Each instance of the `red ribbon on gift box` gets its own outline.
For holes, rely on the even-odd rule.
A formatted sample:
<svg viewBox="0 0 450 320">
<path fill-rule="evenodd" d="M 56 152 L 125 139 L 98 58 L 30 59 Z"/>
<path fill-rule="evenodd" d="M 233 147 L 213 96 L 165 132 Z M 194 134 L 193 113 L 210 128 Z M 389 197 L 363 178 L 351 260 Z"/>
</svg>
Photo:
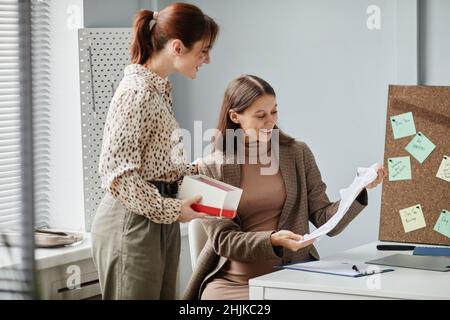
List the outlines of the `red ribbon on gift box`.
<svg viewBox="0 0 450 320">
<path fill-rule="evenodd" d="M 195 203 L 191 205 L 192 209 L 198 212 L 200 212 L 215 216 L 227 218 L 233 218 L 235 217 L 237 212 L 234 210 L 221 209 L 219 208 L 207 206 L 196 203 Z"/>
</svg>

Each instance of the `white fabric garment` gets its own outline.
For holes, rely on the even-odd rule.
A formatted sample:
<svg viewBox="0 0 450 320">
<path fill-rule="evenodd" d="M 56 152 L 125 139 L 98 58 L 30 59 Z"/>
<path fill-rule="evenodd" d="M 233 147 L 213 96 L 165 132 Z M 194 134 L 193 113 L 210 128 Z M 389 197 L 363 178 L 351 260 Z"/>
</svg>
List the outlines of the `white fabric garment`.
<svg viewBox="0 0 450 320">
<path fill-rule="evenodd" d="M 310 234 L 306 234 L 301 242 L 307 241 L 313 239 L 318 239 L 332 230 L 338 224 L 362 190 L 375 180 L 377 177 L 377 169 L 381 167 L 380 164 L 377 163 L 368 168 L 358 168 L 357 175 L 349 187 L 340 190 L 341 200 L 337 212 L 323 225 L 319 228 L 314 231 Z"/>
</svg>

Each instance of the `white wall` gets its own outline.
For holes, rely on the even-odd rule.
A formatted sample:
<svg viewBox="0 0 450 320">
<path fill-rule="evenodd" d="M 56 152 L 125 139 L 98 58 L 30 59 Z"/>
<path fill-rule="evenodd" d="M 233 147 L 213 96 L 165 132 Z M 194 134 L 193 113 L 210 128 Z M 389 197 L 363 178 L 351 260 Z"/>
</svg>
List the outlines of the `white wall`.
<svg viewBox="0 0 450 320">
<path fill-rule="evenodd" d="M 450 85 L 450 43 L 448 39 L 450 2 L 445 0 L 418 1 L 414 0 L 317 0 L 287 0 L 281 1 L 269 0 L 221 1 L 197 0 L 188 2 L 195 4 L 218 22 L 221 28 L 218 40 L 212 52 L 212 64 L 201 69 L 198 80 L 192 81 L 177 75 L 174 81 L 174 107 L 182 127 L 192 130 L 194 120 L 203 120 L 203 129 L 215 127 L 224 89 L 230 80 L 243 73 L 256 74 L 268 80 L 276 89 L 281 127 L 289 134 L 308 143 L 315 154 L 331 199 L 337 201 L 339 189 L 349 184 L 357 167 L 383 161 L 384 150 L 387 91 L 389 84 Z M 317 244 L 323 256 L 378 239 L 379 218 L 381 202 L 381 188 L 369 191 L 369 206 L 342 234 L 334 238 L 326 238 Z M 380 10 L 380 29 L 369 30 L 366 23 L 370 15 L 366 10 L 375 4 Z M 194 154 L 193 160 L 200 155 Z"/>
<path fill-rule="evenodd" d="M 449 38 L 450 24 L 449 16 L 450 12 L 450 1 L 444 0 L 428 0 L 419 2 L 420 6 L 419 19 L 420 17 L 420 44 L 419 48 L 420 58 L 420 82 L 427 85 L 450 85 L 450 42 Z"/>
<path fill-rule="evenodd" d="M 202 68 L 197 81 L 191 81 L 180 76 L 174 79 L 174 106 L 182 126 L 192 130 L 194 120 L 203 120 L 203 129 L 215 127 L 225 87 L 230 80 L 243 73 L 254 74 L 266 79 L 276 89 L 281 128 L 296 138 L 305 141 L 313 150 L 324 179 L 328 186 L 328 194 L 332 200 L 338 200 L 340 188 L 345 187 L 353 180 L 357 167 L 383 161 L 387 92 L 388 84 L 414 84 L 417 80 L 417 23 L 416 1 L 393 1 L 330 0 L 312 1 L 287 0 L 281 1 L 270 0 L 222 1 L 198 0 L 189 2 L 198 5 L 206 13 L 216 19 L 221 28 L 219 38 L 212 52 L 212 64 Z M 377 239 L 378 234 L 381 188 L 369 192 L 369 206 L 342 234 L 334 238 L 325 238 L 318 243 L 319 252 L 324 256 Z M 366 11 L 371 4 L 380 7 L 381 29 L 369 30 L 366 23 L 369 16 Z"/>
<path fill-rule="evenodd" d="M 83 0 L 52 0 L 51 5 L 50 19 L 51 65 L 51 148 L 50 175 L 50 210 L 51 214 L 50 225 L 54 227 L 73 229 L 84 229 L 84 208 L 81 145 L 81 125 L 79 79 L 77 29 L 82 26 Z"/>
<path fill-rule="evenodd" d="M 126 0 L 128 1 L 120 0 L 84 0 L 84 21 L 85 27 L 89 27 L 93 28 L 98 27 L 113 27 L 117 28 L 122 27 L 131 27 L 133 17 L 138 10 L 148 8 L 156 11 L 162 5 L 163 7 L 165 1 L 151 0 Z"/>
</svg>

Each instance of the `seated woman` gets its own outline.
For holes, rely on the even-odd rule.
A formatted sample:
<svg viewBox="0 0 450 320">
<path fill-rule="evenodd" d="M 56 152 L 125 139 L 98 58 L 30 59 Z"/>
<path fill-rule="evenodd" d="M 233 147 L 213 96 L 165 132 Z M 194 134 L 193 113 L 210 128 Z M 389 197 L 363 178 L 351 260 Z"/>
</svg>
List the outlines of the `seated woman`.
<svg viewBox="0 0 450 320">
<path fill-rule="evenodd" d="M 274 266 L 295 261 L 306 261 L 320 258 L 311 241 L 301 242 L 302 235 L 309 233 L 309 220 L 318 228 L 328 221 L 338 209 L 339 202 L 331 202 L 326 194 L 326 185 L 322 180 L 312 152 L 305 143 L 296 140 L 279 131 L 276 125 L 278 119 L 276 97 L 274 90 L 266 81 L 255 76 L 243 75 L 231 82 L 226 90 L 219 119 L 218 132 L 214 141 L 215 152 L 198 163 L 200 173 L 244 189 L 235 219 L 210 220 L 206 219 L 202 222 L 208 235 L 208 240 L 200 255 L 184 295 L 184 299 L 248 299 L 249 295 L 248 279 L 275 271 Z M 367 205 L 368 198 L 366 188 L 359 195 L 340 222 L 328 235 L 333 236 L 341 232 Z M 379 167 L 377 179 L 367 187 L 372 188 L 381 183 L 386 173 L 383 167 Z M 243 135 L 235 134 L 239 130 Z"/>
</svg>

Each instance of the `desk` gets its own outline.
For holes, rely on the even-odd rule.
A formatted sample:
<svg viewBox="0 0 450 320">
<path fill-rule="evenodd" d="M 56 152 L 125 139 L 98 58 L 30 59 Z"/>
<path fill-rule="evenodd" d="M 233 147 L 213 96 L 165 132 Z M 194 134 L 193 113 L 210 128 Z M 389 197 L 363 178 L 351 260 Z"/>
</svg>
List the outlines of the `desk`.
<svg viewBox="0 0 450 320">
<path fill-rule="evenodd" d="M 100 296 L 100 290 L 97 272 L 94 266 L 91 254 L 91 240 L 90 233 L 86 233 L 83 241 L 74 245 L 57 248 L 37 248 L 35 251 L 35 258 L 36 280 L 39 299 L 88 299 Z M 12 257 L 4 250 L 0 250 L 0 276 L 2 273 L 2 268 L 7 268 L 20 266 L 21 257 L 20 250 L 16 248 L 12 248 L 11 253 Z M 67 288 L 68 284 L 75 285 L 79 283 L 79 288 L 72 289 Z M 73 278 L 75 282 L 68 281 L 69 276 Z"/>
<path fill-rule="evenodd" d="M 83 241 L 74 245 L 58 248 L 39 248 L 35 250 L 35 256 L 37 276 L 37 286 L 39 293 L 39 298 L 47 300 L 67 300 L 94 299 L 100 297 L 100 289 L 97 272 L 94 266 L 91 254 L 91 237 L 90 233 L 86 233 Z M 79 288 L 73 289 L 66 288 L 70 284 L 72 285 L 79 284 Z M 68 281 L 69 277 L 73 278 L 76 282 Z"/>
<path fill-rule="evenodd" d="M 363 277 L 355 278 L 285 269 L 249 280 L 250 299 L 288 300 L 301 299 L 423 299 L 450 299 L 450 272 L 439 272 L 405 268 L 380 266 L 395 269 L 395 271 Z M 397 253 L 412 254 L 412 251 L 377 251 L 376 244 L 392 244 L 378 241 L 354 248 L 333 256 L 328 257 L 322 260 L 337 261 L 355 263 L 363 263 L 370 260 L 383 257 Z"/>
</svg>

